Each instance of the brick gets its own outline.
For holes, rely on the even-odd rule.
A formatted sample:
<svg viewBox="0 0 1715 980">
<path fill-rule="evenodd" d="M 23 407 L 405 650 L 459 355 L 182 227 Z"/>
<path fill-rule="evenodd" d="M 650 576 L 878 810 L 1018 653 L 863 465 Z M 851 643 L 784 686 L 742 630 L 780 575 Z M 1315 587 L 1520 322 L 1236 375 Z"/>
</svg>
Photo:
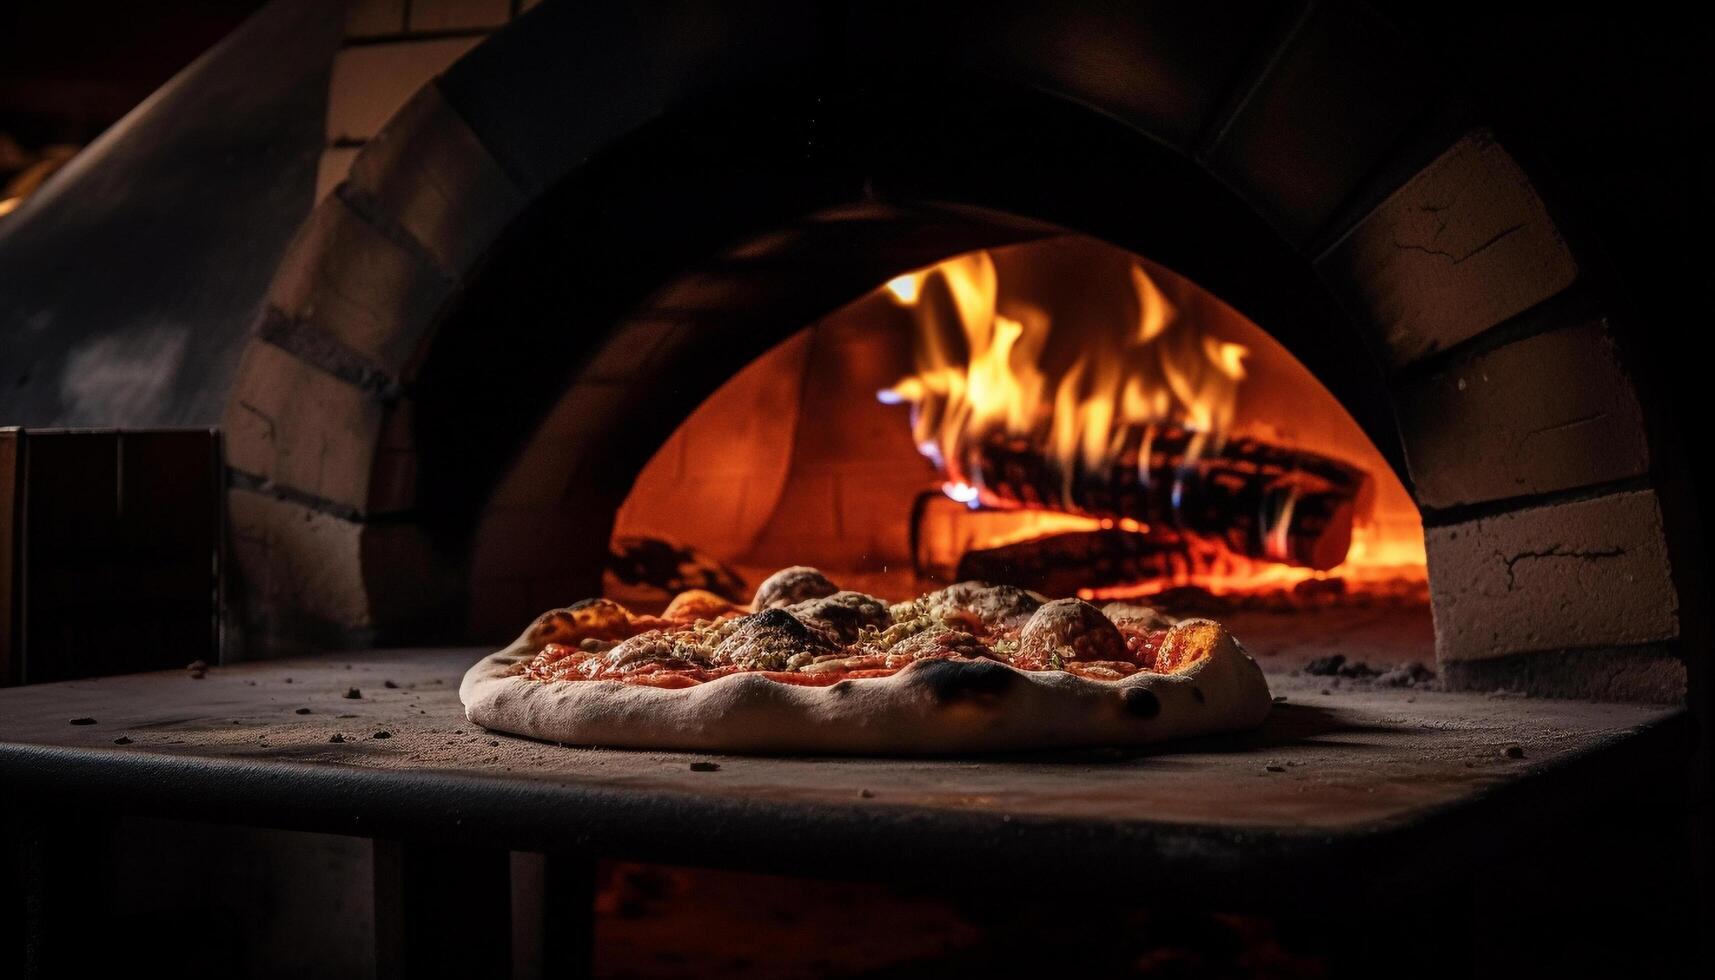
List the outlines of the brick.
<svg viewBox="0 0 1715 980">
<path fill-rule="evenodd" d="M 483 514 L 473 537 L 470 574 L 473 579 L 511 577 L 532 578 L 562 574 L 571 570 L 576 558 L 569 551 L 565 543 L 581 537 L 580 525 L 588 522 L 588 515 L 571 514 L 557 507 L 512 507 L 492 506 Z"/>
<path fill-rule="evenodd" d="M 383 410 L 379 400 L 270 344 L 253 341 L 245 351 L 229 401 L 225 423 L 227 461 L 233 468 L 355 510 L 362 510 L 368 498 L 373 456 Z"/>
<path fill-rule="evenodd" d="M 375 455 L 365 509 L 365 514 L 386 514 L 408 512 L 414 507 L 419 468 L 418 454 L 413 450 L 378 449 Z"/>
<path fill-rule="evenodd" d="M 1459 362 L 1432 376 L 1408 383 L 1395 398 L 1409 466 L 1420 505 L 1439 508 L 1570 489 L 1647 473 L 1649 457 L 1641 413 L 1633 387 L 1618 363 L 1604 323 L 1596 321 L 1528 338 Z"/>
<path fill-rule="evenodd" d="M 1425 530 L 1438 657 L 1443 661 L 1481 660 L 1518 653 L 1665 642 L 1678 638 L 1678 598 L 1671 579 L 1660 509 L 1654 492 L 1645 490 L 1523 510 Z"/>
<path fill-rule="evenodd" d="M 323 151 L 319 160 L 315 198 L 318 203 L 332 193 L 339 183 L 346 179 L 352 164 L 359 152 L 358 147 L 329 147 Z"/>
<path fill-rule="evenodd" d="M 441 305 L 452 292 L 453 284 L 430 260 L 383 233 L 336 195 L 315 208 L 272 283 L 267 302 L 289 317 L 315 324 L 342 344 L 397 379 L 401 375 Z"/>
<path fill-rule="evenodd" d="M 228 495 L 232 555 L 238 572 L 248 619 L 267 619 L 269 610 L 285 610 L 342 626 L 361 628 L 371 626 L 370 606 L 361 570 L 361 536 L 364 526 L 296 503 L 243 489 L 232 489 Z"/>
<path fill-rule="evenodd" d="M 406 521 L 363 525 L 359 556 L 369 608 L 369 621 L 383 630 L 411 635 L 427 623 L 436 626 L 441 635 L 462 625 L 462 575 L 446 563 L 422 528 Z"/>
<path fill-rule="evenodd" d="M 1360 5 L 1331 4 L 1316 6 L 1207 156 L 1209 167 L 1241 191 L 1287 238 L 1303 244 L 1322 228 L 1368 174 L 1374 171 L 1428 104 L 1437 77 L 1406 40 L 1377 14 Z"/>
<path fill-rule="evenodd" d="M 442 268 L 456 274 L 468 268 L 524 206 L 526 199 L 456 112 L 449 107 L 435 85 L 425 86 L 366 147 L 351 169 L 351 185 L 371 195 L 380 209 L 394 219 L 435 256 Z"/>
<path fill-rule="evenodd" d="M 495 27 L 504 25 L 510 18 L 512 0 L 411 0 L 408 25 L 410 31 L 432 31 Z"/>
<path fill-rule="evenodd" d="M 1578 268 L 1535 190 L 1513 158 L 1484 131 L 1466 136 L 1367 216 L 1317 264 L 1320 271 L 1373 333 L 1388 364 L 1397 368 L 1471 338 L 1561 292 L 1577 278 Z"/>
<path fill-rule="evenodd" d="M 971 48 L 956 57 L 980 65 L 983 73 L 1059 93 L 1140 128 L 1170 145 L 1188 149 L 1215 111 L 1247 55 L 1270 27 L 1273 15 L 1254 4 L 1221 0 L 1191 4 L 1060 4 L 1016 3 L 984 5 L 982 29 L 958 32 L 958 42 Z M 897 45 L 899 9 L 861 5 L 852 12 L 865 23 L 864 30 Z M 855 50 L 884 47 L 860 34 Z M 948 9 L 949 19 L 956 23 L 958 14 Z"/>
<path fill-rule="evenodd" d="M 564 500 L 569 482 L 582 464 L 591 442 L 619 412 L 631 395 L 627 386 L 579 382 L 573 385 L 553 408 L 497 487 L 493 500 L 496 507 L 552 507 Z"/>
<path fill-rule="evenodd" d="M 345 33 L 347 37 L 369 37 L 395 34 L 403 32 L 405 28 L 407 0 L 346 0 L 346 24 Z"/>
<path fill-rule="evenodd" d="M 480 37 L 414 40 L 347 48 L 335 54 L 329 86 L 326 134 L 329 142 L 370 140 L 407 101 L 417 91 L 473 47 Z"/>
<path fill-rule="evenodd" d="M 634 318 L 627 321 L 621 329 L 613 331 L 589 360 L 584 370 L 584 377 L 595 382 L 622 382 L 638 377 L 670 353 L 695 328 L 684 321 L 673 318 Z"/>
</svg>

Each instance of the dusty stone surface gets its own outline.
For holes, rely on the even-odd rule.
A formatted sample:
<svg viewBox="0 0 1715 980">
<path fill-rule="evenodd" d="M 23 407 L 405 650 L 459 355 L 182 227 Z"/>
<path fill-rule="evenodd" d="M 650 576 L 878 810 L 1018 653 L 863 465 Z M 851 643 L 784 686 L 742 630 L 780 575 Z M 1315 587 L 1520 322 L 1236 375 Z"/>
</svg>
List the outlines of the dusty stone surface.
<svg viewBox="0 0 1715 980">
<path fill-rule="evenodd" d="M 1529 338 L 1453 365 L 1443 372 L 1407 385 L 1398 394 L 1401 430 L 1419 504 L 1439 508 L 1574 488 L 1647 473 L 1649 458 L 1641 411 L 1629 379 L 1619 366 L 1604 323 L 1595 321 Z"/>
<path fill-rule="evenodd" d="M 1401 819 L 1478 794 L 1496 783 L 1587 750 L 1669 716 L 1664 708 L 1639 705 L 1490 697 L 1349 683 L 1318 694 L 1328 678 L 1274 674 L 1270 681 L 1280 701 L 1260 730 L 1240 736 L 1194 740 L 1145 750 L 1044 753 L 988 758 L 916 759 L 729 756 L 558 746 L 482 731 L 465 720 L 455 694 L 459 678 L 484 649 L 370 651 L 357 655 L 215 667 L 200 682 L 175 671 L 0 690 L 0 743 L 72 746 L 103 751 L 282 761 L 386 770 L 431 770 L 602 787 L 631 794 L 665 790 L 745 799 L 918 807 L 1054 817 L 1338 830 Z M 1513 743 L 1527 750 L 1525 759 L 1508 759 L 1501 751 Z M 691 771 L 692 762 L 715 762 L 718 771 Z M 97 723 L 71 727 L 70 717 L 92 717 Z M 365 693 L 358 701 L 342 697 L 354 685 Z"/>
<path fill-rule="evenodd" d="M 1442 661 L 1478 660 L 1518 653 L 1586 647 L 1643 644 L 1674 640 L 1679 634 L 1678 598 L 1671 578 L 1660 509 L 1654 493 L 1646 489 L 1520 511 L 1425 530 L 1438 654 Z"/>
<path fill-rule="evenodd" d="M 1372 212 L 1317 264 L 1321 271 L 1373 325 L 1383 353 L 1396 368 L 1468 339 L 1562 291 L 1576 279 L 1578 269 L 1543 204 L 1516 161 L 1484 130 L 1469 134 Z"/>
</svg>

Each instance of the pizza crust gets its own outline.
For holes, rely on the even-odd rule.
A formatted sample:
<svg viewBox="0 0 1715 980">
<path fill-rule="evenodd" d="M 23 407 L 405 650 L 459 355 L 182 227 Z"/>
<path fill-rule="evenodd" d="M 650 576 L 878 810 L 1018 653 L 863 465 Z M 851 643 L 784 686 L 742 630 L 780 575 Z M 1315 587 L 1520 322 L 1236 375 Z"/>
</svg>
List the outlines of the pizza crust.
<svg viewBox="0 0 1715 980">
<path fill-rule="evenodd" d="M 736 673 L 688 688 L 666 689 L 607 680 L 537 681 L 517 673 L 542 647 L 532 628 L 511 645 L 474 665 L 462 680 L 460 694 L 470 721 L 487 728 L 565 744 L 723 752 L 924 755 L 985 753 L 1050 748 L 1141 745 L 1176 738 L 1250 729 L 1262 722 L 1272 701 L 1262 670 L 1224 629 L 1210 620 L 1187 620 L 1173 627 L 1163 645 L 1203 654 L 1174 674 L 1143 672 L 1115 681 L 1091 680 L 1061 671 L 1025 671 L 991 660 L 921 660 L 888 677 L 847 679 L 821 688 L 782 683 L 754 673 Z"/>
</svg>

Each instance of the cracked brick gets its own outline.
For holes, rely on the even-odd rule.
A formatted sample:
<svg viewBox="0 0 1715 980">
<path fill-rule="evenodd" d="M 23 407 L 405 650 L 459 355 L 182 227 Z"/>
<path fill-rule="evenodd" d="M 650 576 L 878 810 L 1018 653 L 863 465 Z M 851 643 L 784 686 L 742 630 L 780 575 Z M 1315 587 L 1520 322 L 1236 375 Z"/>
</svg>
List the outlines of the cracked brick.
<svg viewBox="0 0 1715 980">
<path fill-rule="evenodd" d="M 1678 598 L 1671 580 L 1659 504 L 1653 491 L 1639 490 L 1517 511 L 1426 530 L 1438 656 L 1444 661 L 1480 660 L 1520 653 L 1672 641 L 1679 635 Z"/>
<path fill-rule="evenodd" d="M 1403 385 L 1396 393 L 1402 439 L 1420 505 L 1436 509 L 1567 490 L 1646 474 L 1650 461 L 1640 407 L 1629 378 L 1619 366 L 1603 323 L 1593 321 L 1534 336 L 1458 362 L 1435 374 Z"/>
<path fill-rule="evenodd" d="M 1319 270 L 1374 333 L 1388 362 L 1397 369 L 1471 338 L 1562 291 L 1577 278 L 1578 268 L 1534 188 L 1512 157 L 1484 130 L 1467 135 L 1380 205 L 1316 263 Z"/>
</svg>

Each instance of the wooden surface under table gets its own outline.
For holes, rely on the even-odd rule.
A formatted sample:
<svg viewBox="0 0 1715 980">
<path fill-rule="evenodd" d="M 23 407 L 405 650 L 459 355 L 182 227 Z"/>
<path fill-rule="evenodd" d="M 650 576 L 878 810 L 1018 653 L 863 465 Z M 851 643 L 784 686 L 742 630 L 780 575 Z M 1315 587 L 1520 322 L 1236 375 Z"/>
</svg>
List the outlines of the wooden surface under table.
<svg viewBox="0 0 1715 980">
<path fill-rule="evenodd" d="M 485 652 L 469 648 L 377 651 L 212 668 L 201 678 L 174 671 L 0 690 L 0 794 L 35 807 L 96 801 L 104 810 L 433 842 L 731 867 L 832 877 L 952 878 L 1020 887 L 1135 888 L 1139 880 L 1234 899 L 1237 875 L 1249 900 L 1280 901 L 1338 878 L 1340 893 L 1439 873 L 1532 832 L 1560 807 L 1571 816 L 1593 795 L 1663 778 L 1681 759 L 1678 711 L 1661 707 L 1510 698 L 1362 685 L 1298 675 L 1270 677 L 1280 701 L 1260 731 L 1145 748 L 950 759 L 725 756 L 561 746 L 481 730 L 465 720 L 456 694 L 460 676 Z"/>
</svg>

